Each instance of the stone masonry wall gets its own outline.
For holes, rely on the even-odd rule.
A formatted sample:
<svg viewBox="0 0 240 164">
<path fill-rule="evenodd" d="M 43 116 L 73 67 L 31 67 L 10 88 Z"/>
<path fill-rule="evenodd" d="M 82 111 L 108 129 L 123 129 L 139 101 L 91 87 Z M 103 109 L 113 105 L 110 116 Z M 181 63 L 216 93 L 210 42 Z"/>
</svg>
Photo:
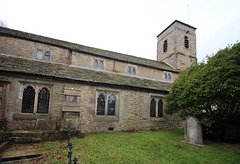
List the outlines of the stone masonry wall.
<svg viewBox="0 0 240 164">
<path fill-rule="evenodd" d="M 171 78 L 170 82 L 174 81 L 177 77 L 177 73 L 169 71 L 167 71 L 146 67 L 134 64 L 117 61 L 99 57 L 91 56 L 93 55 L 88 55 L 83 53 L 73 52 L 72 55 L 72 65 L 77 66 L 89 68 L 103 71 L 107 71 L 117 73 L 125 74 L 138 77 L 150 78 L 151 79 L 166 81 L 170 81 L 167 79 L 164 79 L 164 73 L 167 72 L 171 72 L 172 76 L 172 80 Z M 104 69 L 96 68 L 93 67 L 93 64 L 95 60 L 99 61 L 103 61 L 104 65 Z M 127 72 L 128 66 L 135 67 L 137 73 L 135 74 L 130 74 Z"/>
<path fill-rule="evenodd" d="M 179 22 L 177 21 L 174 23 L 158 36 L 157 51 L 157 60 L 165 62 L 176 68 L 181 70 L 185 69 L 190 66 L 190 65 L 196 61 L 196 41 L 195 28 L 189 26 Z M 188 37 L 189 43 L 189 48 L 185 48 L 185 36 Z M 164 52 L 163 49 L 164 41 L 167 40 L 167 51 Z"/>
<path fill-rule="evenodd" d="M 0 53 L 3 54 L 11 55 L 15 56 L 28 58 L 37 60 L 37 52 L 38 50 L 42 50 L 44 54 L 44 52 L 49 51 L 50 53 L 50 61 L 53 62 L 67 64 L 69 64 L 70 60 L 70 53 L 68 49 L 60 48 L 58 47 L 45 44 L 34 42 L 21 39 L 3 36 L 0 35 Z M 49 62 L 49 60 L 44 60 L 47 62 Z"/>
<path fill-rule="evenodd" d="M 48 79 L 25 76 L 13 75 L 15 76 L 7 76 L 12 83 L 10 84 L 9 99 L 7 106 L 8 118 L 7 116 L 8 126 L 11 129 L 25 130 L 36 129 L 39 127 L 43 127 L 43 125 L 40 126 L 39 123 L 44 124 L 49 128 L 44 130 L 56 130 L 65 129 L 67 124 L 70 123 L 73 129 L 79 130 L 84 133 L 106 132 L 112 127 L 114 131 L 131 130 L 139 130 L 162 129 L 179 127 L 183 126 L 181 120 L 175 115 L 172 116 L 164 114 L 163 118 L 150 118 L 150 107 L 151 95 L 158 95 L 163 96 L 163 94 L 150 93 L 145 91 L 139 91 L 117 88 L 112 88 L 101 86 L 96 86 L 74 82 L 60 81 Z M 50 108 L 48 114 L 28 113 L 22 113 L 21 111 L 22 95 L 21 84 L 43 84 L 51 88 Z M 100 91 L 113 92 L 117 94 L 117 99 L 116 116 L 96 116 L 97 94 Z M 70 104 L 63 106 L 66 100 L 64 96 L 72 94 L 78 95 L 80 98 L 80 103 Z M 51 126 L 47 125 L 51 123 Z"/>
<path fill-rule="evenodd" d="M 117 61 L 105 58 L 95 56 L 88 54 L 73 51 L 55 46 L 44 44 L 26 40 L 4 36 L 0 36 L 0 54 L 4 54 L 27 58 L 37 60 L 48 62 L 56 63 L 60 63 L 75 66 L 79 66 L 84 68 L 88 68 L 98 70 L 111 72 L 116 73 L 126 74 L 131 76 L 142 77 L 152 79 L 165 81 L 172 82 L 177 78 L 177 72 L 173 72 L 170 70 L 163 70 L 152 68 L 130 63 Z M 38 50 L 42 50 L 43 52 L 50 51 L 50 60 L 41 59 L 37 59 L 37 54 Z M 104 69 L 94 68 L 92 63 L 96 60 L 104 62 Z M 136 74 L 131 74 L 127 73 L 128 66 L 135 67 L 136 71 Z M 164 79 L 164 74 L 166 71 L 172 74 L 172 80 Z"/>
</svg>

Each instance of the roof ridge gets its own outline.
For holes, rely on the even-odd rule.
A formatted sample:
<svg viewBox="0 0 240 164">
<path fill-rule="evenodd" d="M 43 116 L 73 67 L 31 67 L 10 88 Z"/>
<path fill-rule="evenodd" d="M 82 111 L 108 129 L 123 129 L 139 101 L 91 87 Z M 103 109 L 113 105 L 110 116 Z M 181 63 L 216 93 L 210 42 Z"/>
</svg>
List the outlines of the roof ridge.
<svg viewBox="0 0 240 164">
<path fill-rule="evenodd" d="M 7 36 L 23 39 L 42 43 L 64 48 L 69 49 L 75 51 L 82 52 L 93 55 L 98 56 L 105 58 L 109 58 L 115 60 L 121 61 L 134 64 L 145 66 L 157 69 L 178 72 L 177 70 L 171 67 L 165 63 L 160 61 L 153 60 L 135 56 L 112 51 L 108 50 L 101 49 L 93 47 L 85 46 L 80 44 L 74 43 L 69 42 L 44 36 L 33 34 L 26 32 L 21 31 L 8 28 L 0 27 L 0 34 Z"/>
</svg>

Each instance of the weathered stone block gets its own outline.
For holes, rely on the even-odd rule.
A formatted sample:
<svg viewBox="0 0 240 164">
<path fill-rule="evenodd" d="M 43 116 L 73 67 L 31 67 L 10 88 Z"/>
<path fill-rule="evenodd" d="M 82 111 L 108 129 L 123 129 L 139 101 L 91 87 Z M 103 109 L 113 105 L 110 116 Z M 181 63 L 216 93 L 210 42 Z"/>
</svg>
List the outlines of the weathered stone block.
<svg viewBox="0 0 240 164">
<path fill-rule="evenodd" d="M 38 119 L 36 125 L 36 129 L 47 130 L 55 130 L 56 128 L 56 121 L 55 120 L 45 119 Z"/>
<path fill-rule="evenodd" d="M 197 119 L 193 117 L 189 117 L 185 122 L 184 128 L 185 130 L 185 141 L 188 143 L 196 145 L 201 145 L 203 144 L 202 133 L 202 129 L 200 124 L 199 124 Z"/>
</svg>

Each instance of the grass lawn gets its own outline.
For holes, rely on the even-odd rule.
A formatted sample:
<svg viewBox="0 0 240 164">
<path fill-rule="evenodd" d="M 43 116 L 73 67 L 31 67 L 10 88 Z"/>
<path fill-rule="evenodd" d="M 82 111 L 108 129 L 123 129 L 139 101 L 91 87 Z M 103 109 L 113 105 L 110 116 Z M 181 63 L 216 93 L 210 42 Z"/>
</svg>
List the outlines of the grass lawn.
<svg viewBox="0 0 240 164">
<path fill-rule="evenodd" d="M 185 163 L 225 163 L 240 163 L 240 144 L 228 144 L 224 143 L 206 142 L 207 146 L 199 147 L 187 144 L 182 142 L 184 133 L 183 129 L 174 129 L 176 130 L 152 131 L 145 131 L 137 133 L 114 132 L 95 134 L 90 134 L 83 138 L 72 138 L 71 141 L 73 144 L 73 156 L 78 158 L 78 163 Z M 39 160 L 33 161 L 33 163 L 66 163 L 67 159 L 67 149 L 66 151 L 67 141 L 44 142 L 39 144 L 34 144 L 34 146 L 44 154 L 43 158 Z"/>
</svg>

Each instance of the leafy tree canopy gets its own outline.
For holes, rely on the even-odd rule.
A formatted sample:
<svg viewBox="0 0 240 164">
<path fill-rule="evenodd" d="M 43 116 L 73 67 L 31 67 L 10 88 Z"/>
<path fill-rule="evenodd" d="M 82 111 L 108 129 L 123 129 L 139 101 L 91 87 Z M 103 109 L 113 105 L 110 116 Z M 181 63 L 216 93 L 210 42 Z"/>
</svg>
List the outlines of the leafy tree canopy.
<svg viewBox="0 0 240 164">
<path fill-rule="evenodd" d="M 169 114 L 178 113 L 181 118 L 184 119 L 189 116 L 193 116 L 197 118 L 201 124 L 205 126 L 210 127 L 214 124 L 216 116 L 221 113 L 222 114 L 230 116 L 231 115 L 239 115 L 240 111 L 240 43 L 233 44 L 235 45 L 230 45 L 213 56 L 207 58 L 207 62 L 204 62 L 193 65 L 180 73 L 178 79 L 175 80 L 169 93 L 165 98 L 166 102 L 165 108 L 165 112 Z"/>
</svg>

